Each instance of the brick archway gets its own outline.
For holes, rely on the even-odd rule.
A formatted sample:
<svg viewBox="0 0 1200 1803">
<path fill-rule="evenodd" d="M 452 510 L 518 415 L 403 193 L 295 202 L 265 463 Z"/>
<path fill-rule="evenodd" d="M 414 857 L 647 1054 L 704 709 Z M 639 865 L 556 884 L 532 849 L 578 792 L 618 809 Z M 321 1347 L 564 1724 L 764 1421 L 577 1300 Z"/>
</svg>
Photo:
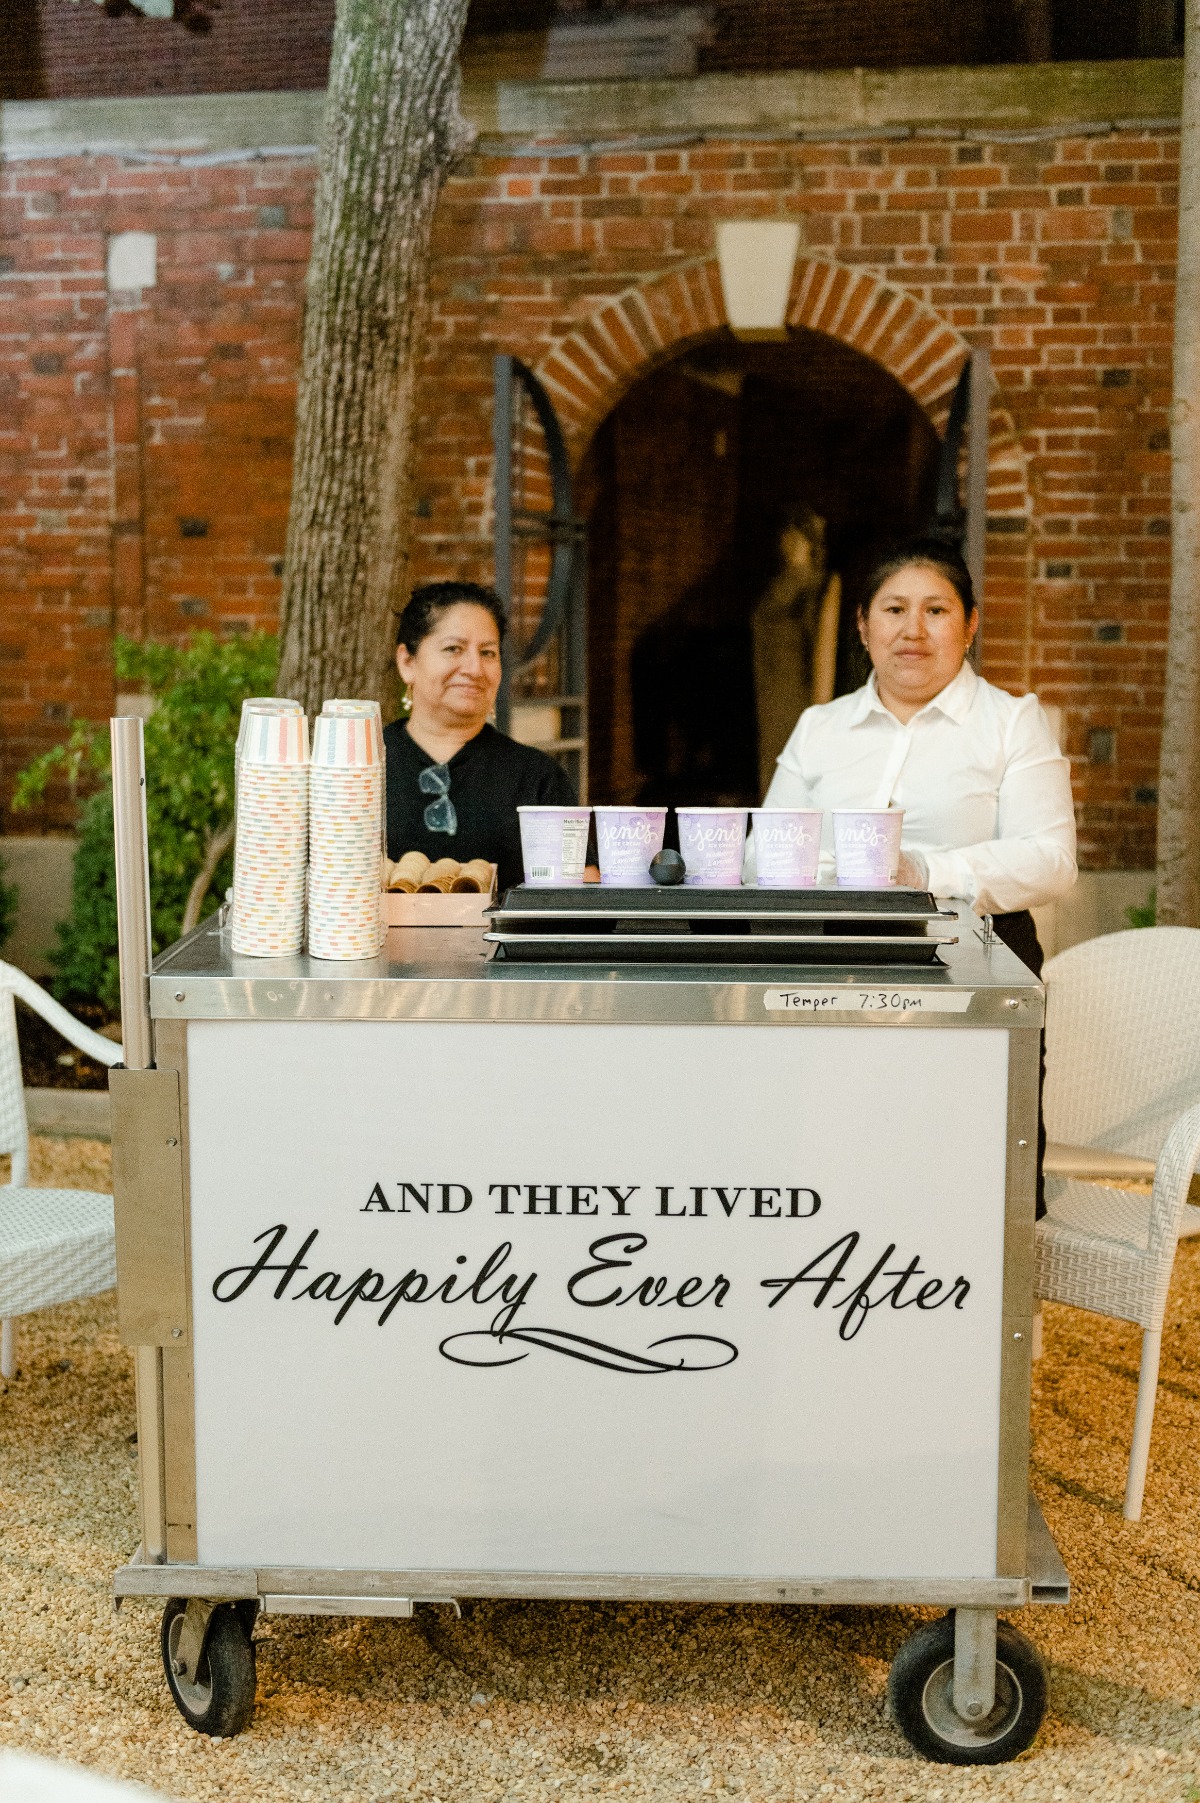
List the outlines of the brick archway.
<svg viewBox="0 0 1200 1803">
<path fill-rule="evenodd" d="M 579 457 L 602 420 L 640 376 L 727 324 L 716 258 L 706 258 L 607 301 L 547 354 L 537 372 L 551 395 L 573 454 Z M 794 272 L 787 323 L 823 332 L 879 363 L 907 389 L 939 430 L 943 429 L 953 388 L 969 348 L 967 340 L 935 310 L 895 284 L 828 258 L 800 256 Z M 1023 518 L 1029 511 L 1025 464 L 1010 415 L 994 396 L 991 411 L 988 496 L 989 515 Z"/>
</svg>

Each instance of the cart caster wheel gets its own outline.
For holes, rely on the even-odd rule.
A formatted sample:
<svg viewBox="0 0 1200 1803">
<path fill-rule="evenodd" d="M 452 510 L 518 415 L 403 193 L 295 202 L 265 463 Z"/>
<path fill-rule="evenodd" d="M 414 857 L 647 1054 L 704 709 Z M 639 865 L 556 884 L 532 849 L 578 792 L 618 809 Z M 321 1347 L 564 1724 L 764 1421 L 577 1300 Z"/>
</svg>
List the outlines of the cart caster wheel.
<svg viewBox="0 0 1200 1803">
<path fill-rule="evenodd" d="M 195 1677 L 180 1669 L 179 1648 L 187 1599 L 173 1598 L 166 1605 L 162 1619 L 161 1642 L 164 1667 L 174 1702 L 189 1726 L 200 1733 L 219 1738 L 236 1736 L 248 1725 L 254 1710 L 256 1683 L 256 1663 L 251 1631 L 254 1618 L 236 1604 L 222 1604 L 213 1609 Z"/>
<path fill-rule="evenodd" d="M 888 1693 L 893 1717 L 912 1746 L 931 1761 L 953 1765 L 996 1764 L 1013 1759 L 1031 1744 L 1042 1721 L 1047 1703 L 1046 1671 L 1040 1653 L 1030 1641 L 1004 1621 L 997 1622 L 996 1701 L 991 1713 L 977 1724 L 958 1716 L 953 1703 L 954 1653 L 954 1616 L 950 1615 L 920 1628 L 900 1649 L 889 1670 Z"/>
</svg>

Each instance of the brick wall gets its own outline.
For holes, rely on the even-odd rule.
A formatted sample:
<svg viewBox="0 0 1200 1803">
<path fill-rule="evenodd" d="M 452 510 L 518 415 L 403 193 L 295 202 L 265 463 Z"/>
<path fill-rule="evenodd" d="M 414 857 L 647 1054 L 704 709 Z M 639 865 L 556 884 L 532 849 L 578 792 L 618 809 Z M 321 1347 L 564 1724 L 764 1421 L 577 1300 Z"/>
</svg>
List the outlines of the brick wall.
<svg viewBox="0 0 1200 1803">
<path fill-rule="evenodd" d="M 449 184 L 437 219 L 431 337 L 420 402 L 415 575 L 490 575 L 490 362 L 494 348 L 512 349 L 547 375 L 576 453 L 639 375 L 722 324 L 712 252 L 715 219 L 759 215 L 800 218 L 804 241 L 790 317 L 877 358 L 939 422 L 966 343 L 990 346 L 996 371 L 985 670 L 1065 708 L 1087 864 L 1137 868 L 1153 863 L 1154 795 L 1168 595 L 1168 447 L 1176 134 L 1132 129 L 1030 141 L 710 142 L 687 148 L 547 156 L 477 155 Z M 3 173 L 0 256 L 0 471 L 0 721 L 5 781 L 72 709 L 103 715 L 112 688 L 105 664 L 114 614 L 157 635 L 271 622 L 277 604 L 289 476 L 288 450 L 313 167 L 305 158 L 267 158 L 220 167 L 157 166 L 98 157 L 12 163 Z M 159 234 L 159 285 L 138 306 L 105 304 L 105 234 L 134 227 Z M 114 448 L 122 484 L 113 511 Z"/>
<path fill-rule="evenodd" d="M 0 16 L 0 97 L 14 99 L 221 93 L 323 87 L 326 83 L 334 15 L 334 0 L 197 0 L 192 9 L 192 30 L 178 20 L 163 21 L 145 17 L 131 7 L 124 12 L 91 4 L 91 0 L 5 0 Z"/>
</svg>

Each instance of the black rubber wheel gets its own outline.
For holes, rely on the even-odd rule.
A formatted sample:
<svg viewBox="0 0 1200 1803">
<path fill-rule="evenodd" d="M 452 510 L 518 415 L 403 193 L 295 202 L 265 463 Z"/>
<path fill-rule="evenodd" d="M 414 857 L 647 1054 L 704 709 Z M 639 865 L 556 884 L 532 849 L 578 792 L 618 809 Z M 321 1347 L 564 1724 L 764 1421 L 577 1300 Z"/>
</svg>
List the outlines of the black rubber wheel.
<svg viewBox="0 0 1200 1803">
<path fill-rule="evenodd" d="M 175 1671 L 178 1644 L 187 1599 L 173 1598 L 165 1606 L 161 1629 L 162 1658 L 167 1679 L 176 1706 L 189 1725 L 199 1733 L 222 1738 L 237 1736 L 249 1723 L 253 1714 L 256 1686 L 256 1658 L 251 1633 L 254 1615 L 239 1603 L 221 1604 L 212 1613 L 199 1668 L 194 1681 Z"/>
<path fill-rule="evenodd" d="M 912 1746 L 931 1761 L 953 1765 L 996 1764 L 1012 1760 L 1031 1744 L 1042 1722 L 1047 1702 L 1046 1670 L 1039 1651 L 1027 1638 L 1002 1620 L 997 1623 L 996 1701 L 990 1715 L 975 1724 L 960 1717 L 953 1707 L 954 1614 L 921 1627 L 904 1643 L 889 1669 L 888 1694 L 893 1717 Z"/>
</svg>

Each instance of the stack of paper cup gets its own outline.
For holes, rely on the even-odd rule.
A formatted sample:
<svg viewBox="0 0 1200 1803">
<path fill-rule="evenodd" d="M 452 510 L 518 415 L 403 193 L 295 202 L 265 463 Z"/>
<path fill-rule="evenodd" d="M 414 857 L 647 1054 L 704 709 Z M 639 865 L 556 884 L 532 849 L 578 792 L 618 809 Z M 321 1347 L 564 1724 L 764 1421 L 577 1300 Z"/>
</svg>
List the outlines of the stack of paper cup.
<svg viewBox="0 0 1200 1803">
<path fill-rule="evenodd" d="M 325 710 L 315 723 L 310 774 L 310 853 L 308 895 L 308 950 L 312 957 L 344 960 L 376 957 L 386 937 L 381 876 L 381 839 L 383 827 L 383 782 L 382 737 L 374 704 L 357 704 L 362 711 L 351 713 L 343 701 L 336 712 Z"/>
<path fill-rule="evenodd" d="M 287 704 L 287 711 L 267 711 L 263 702 L 244 706 L 238 744 L 234 890 L 231 950 L 241 956 L 286 956 L 300 952 L 303 943 L 309 794 L 307 720 L 297 704 Z"/>
<path fill-rule="evenodd" d="M 322 709 L 322 714 L 351 718 L 365 718 L 372 722 L 378 760 L 382 772 L 383 798 L 381 809 L 381 855 L 387 857 L 386 824 L 387 811 L 386 798 L 386 763 L 384 746 L 381 707 L 378 701 L 334 698 L 326 700 Z"/>
</svg>

